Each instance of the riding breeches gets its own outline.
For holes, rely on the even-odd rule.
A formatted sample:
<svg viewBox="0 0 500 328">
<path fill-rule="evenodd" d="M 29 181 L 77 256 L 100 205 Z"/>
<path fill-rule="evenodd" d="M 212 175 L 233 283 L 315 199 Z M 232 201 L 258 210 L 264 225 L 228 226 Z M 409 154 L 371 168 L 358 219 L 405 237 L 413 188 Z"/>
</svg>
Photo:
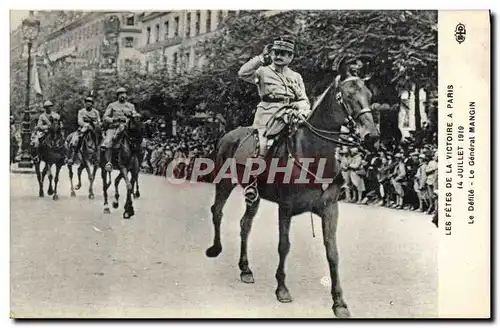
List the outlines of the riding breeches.
<svg viewBox="0 0 500 328">
<path fill-rule="evenodd" d="M 102 147 L 107 149 L 112 148 L 115 144 L 115 142 L 120 134 L 125 130 L 125 125 L 121 124 L 116 128 L 111 128 L 106 130 L 102 144 Z"/>
<path fill-rule="evenodd" d="M 45 137 L 46 133 L 42 131 L 35 131 L 37 132 L 32 135 L 31 142 L 32 146 L 36 148 L 39 146 L 41 140 Z"/>
</svg>

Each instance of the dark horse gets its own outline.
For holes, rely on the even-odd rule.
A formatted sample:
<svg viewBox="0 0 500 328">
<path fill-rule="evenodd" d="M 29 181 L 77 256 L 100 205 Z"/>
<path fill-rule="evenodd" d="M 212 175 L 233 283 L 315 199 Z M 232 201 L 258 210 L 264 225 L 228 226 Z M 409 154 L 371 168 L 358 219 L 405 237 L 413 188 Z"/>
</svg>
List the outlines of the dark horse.
<svg viewBox="0 0 500 328">
<path fill-rule="evenodd" d="M 40 141 L 40 145 L 39 149 L 32 149 L 32 154 L 35 159 L 37 154 L 39 159 L 34 161 L 37 178 L 39 185 L 39 197 L 44 197 L 43 184 L 45 176 L 48 171 L 49 186 L 47 192 L 48 196 L 53 195 L 53 200 L 58 200 L 57 188 L 59 179 L 60 168 L 64 165 L 66 152 L 64 145 L 64 137 L 61 132 L 61 128 L 60 121 L 53 119 L 44 139 Z M 42 173 L 40 173 L 40 162 L 46 162 Z M 55 176 L 53 177 L 51 169 L 52 165 L 56 166 Z M 54 178 L 54 188 L 52 185 L 52 181 Z"/>
<path fill-rule="evenodd" d="M 91 130 L 87 130 L 83 135 L 79 141 L 79 146 L 76 155 L 76 161 L 79 165 L 77 171 L 78 182 L 75 188 L 73 184 L 73 164 L 68 162 L 67 164 L 71 186 L 71 197 L 76 197 L 75 191 L 80 189 L 82 184 L 81 181 L 81 175 L 83 170 L 86 170 L 89 181 L 89 190 L 88 199 L 94 199 L 95 197 L 93 189 L 93 184 L 95 180 L 96 173 L 99 166 L 99 145 L 102 138 L 98 126 L 93 126 Z M 66 138 L 65 146 L 68 153 L 69 153 L 70 142 L 73 136 L 78 131 L 75 131 Z"/>
<path fill-rule="evenodd" d="M 379 144 L 379 133 L 374 122 L 370 106 L 371 94 L 362 79 L 355 77 L 338 78 L 326 90 L 309 116 L 285 142 L 277 142 L 275 149 L 270 155 L 276 158 L 288 158 L 288 156 L 307 158 L 326 158 L 325 172 L 322 176 L 335 178 L 328 185 L 306 184 L 258 183 L 260 197 L 279 204 L 279 264 L 276 272 L 277 286 L 275 293 L 279 302 L 291 302 L 292 298 L 285 284 L 285 261 L 290 248 L 289 234 L 292 217 L 308 211 L 319 215 L 322 220 L 323 239 L 330 271 L 332 285 L 333 311 L 337 317 L 351 317 L 342 293 L 339 277 L 339 260 L 336 235 L 338 216 L 338 198 L 343 182 L 340 173 L 340 165 L 335 158 L 336 147 L 341 143 L 341 127 L 347 119 L 358 123 L 361 139 L 366 147 L 373 151 L 377 149 Z M 215 200 L 211 209 L 215 233 L 213 244 L 206 252 L 207 257 L 217 257 L 222 251 L 220 228 L 222 219 L 222 209 L 236 184 L 229 178 L 223 178 L 216 186 Z M 253 220 L 259 206 L 259 199 L 252 203 L 247 203 L 246 210 L 241 220 L 241 250 L 239 264 L 242 282 L 254 283 L 253 274 L 249 266 L 247 255 L 247 243 Z M 240 143 L 252 133 L 250 128 L 240 127 L 228 133 L 218 142 L 216 160 L 217 168 L 225 161 L 233 157 Z"/>
<path fill-rule="evenodd" d="M 120 179 L 124 179 L 127 187 L 127 194 L 124 209 L 123 218 L 127 219 L 134 216 L 135 212 L 133 207 L 132 196 L 134 185 L 137 185 L 140 166 L 139 158 L 140 154 L 140 146 L 143 136 L 143 124 L 139 117 L 130 117 L 127 121 L 125 130 L 121 134 L 116 142 L 121 146 L 117 149 L 113 149 L 113 168 L 119 170 L 119 174 L 115 181 L 115 185 L 118 185 Z M 103 212 L 107 214 L 110 213 L 107 191 L 111 183 L 111 174 L 105 170 L 105 157 L 101 150 L 100 162 L 103 185 L 104 205 Z M 118 208 L 118 191 L 116 190 L 115 198 L 116 202 L 112 203 L 114 208 Z M 131 179 L 128 175 L 129 171 L 131 174 Z"/>
</svg>

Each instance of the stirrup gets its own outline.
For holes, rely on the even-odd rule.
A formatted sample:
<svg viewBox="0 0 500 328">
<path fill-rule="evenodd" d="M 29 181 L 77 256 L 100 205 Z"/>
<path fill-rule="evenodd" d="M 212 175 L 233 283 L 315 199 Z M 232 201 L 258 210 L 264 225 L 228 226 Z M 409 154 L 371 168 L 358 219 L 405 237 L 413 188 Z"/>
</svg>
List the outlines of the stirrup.
<svg viewBox="0 0 500 328">
<path fill-rule="evenodd" d="M 256 185 L 257 180 L 255 179 L 251 184 L 247 185 L 244 189 L 245 202 L 249 205 L 253 204 L 255 202 L 259 199 L 259 193 L 257 188 Z"/>
</svg>

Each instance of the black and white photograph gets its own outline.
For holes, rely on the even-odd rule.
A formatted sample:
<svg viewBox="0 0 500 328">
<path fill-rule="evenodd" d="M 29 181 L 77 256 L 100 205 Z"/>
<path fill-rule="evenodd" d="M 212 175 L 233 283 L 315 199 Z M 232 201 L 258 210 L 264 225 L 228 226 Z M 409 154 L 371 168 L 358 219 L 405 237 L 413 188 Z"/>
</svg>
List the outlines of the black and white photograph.
<svg viewBox="0 0 500 328">
<path fill-rule="evenodd" d="M 438 50 L 442 37 L 437 10 L 183 10 L 161 11 L 10 10 L 10 318 L 38 318 L 400 318 L 440 318 L 440 239 L 458 231 L 459 219 L 452 220 L 447 182 L 457 188 L 457 175 L 470 176 L 470 169 L 453 170 L 453 182 L 444 179 L 445 141 L 453 142 L 454 165 L 460 162 L 460 147 L 474 154 L 473 130 L 455 121 L 448 141 L 443 119 L 456 106 L 470 116 L 482 106 L 461 102 L 458 80 L 442 82 Z M 474 42 L 474 26 L 464 19 L 445 35 L 460 47 Z M 471 186 L 465 186 L 463 201 L 475 210 L 479 203 L 471 203 Z M 458 192 L 453 194 L 454 215 L 460 215 Z M 477 152 L 476 174 L 481 174 L 480 156 Z M 470 226 L 479 220 L 468 212 Z"/>
</svg>

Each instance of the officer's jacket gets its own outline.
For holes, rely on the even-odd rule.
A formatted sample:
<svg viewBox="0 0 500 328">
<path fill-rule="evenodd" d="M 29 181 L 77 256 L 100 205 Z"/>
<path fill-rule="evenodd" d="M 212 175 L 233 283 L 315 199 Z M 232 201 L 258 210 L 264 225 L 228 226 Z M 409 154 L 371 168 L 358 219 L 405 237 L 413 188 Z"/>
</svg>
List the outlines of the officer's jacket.
<svg viewBox="0 0 500 328">
<path fill-rule="evenodd" d="M 238 73 L 239 77 L 245 81 L 257 85 L 258 91 L 261 101 L 257 106 L 267 109 L 285 106 L 284 103 L 264 101 L 269 97 L 285 97 L 290 99 L 289 102 L 296 102 L 300 110 L 310 110 L 310 103 L 307 97 L 303 80 L 300 74 L 287 67 L 284 68 L 282 73 L 277 72 L 274 65 L 263 66 L 258 56 L 250 60 L 241 67 Z"/>
<path fill-rule="evenodd" d="M 103 116 L 103 120 L 109 123 L 111 118 L 117 119 L 122 122 L 126 121 L 127 117 L 137 113 L 134 105 L 128 102 L 121 103 L 118 101 L 109 104 Z M 109 126 L 112 127 L 114 126 Z"/>
<path fill-rule="evenodd" d="M 92 108 L 89 110 L 85 109 L 87 108 L 83 108 L 79 110 L 78 115 L 78 124 L 81 128 L 82 127 L 89 123 L 93 123 L 95 125 L 99 125 L 100 123 L 100 115 L 96 108 Z"/>
<path fill-rule="evenodd" d="M 48 114 L 44 112 L 39 116 L 36 128 L 39 130 L 44 130 L 49 128 L 54 120 L 59 121 L 60 121 L 60 116 L 58 113 L 52 112 Z"/>
</svg>

